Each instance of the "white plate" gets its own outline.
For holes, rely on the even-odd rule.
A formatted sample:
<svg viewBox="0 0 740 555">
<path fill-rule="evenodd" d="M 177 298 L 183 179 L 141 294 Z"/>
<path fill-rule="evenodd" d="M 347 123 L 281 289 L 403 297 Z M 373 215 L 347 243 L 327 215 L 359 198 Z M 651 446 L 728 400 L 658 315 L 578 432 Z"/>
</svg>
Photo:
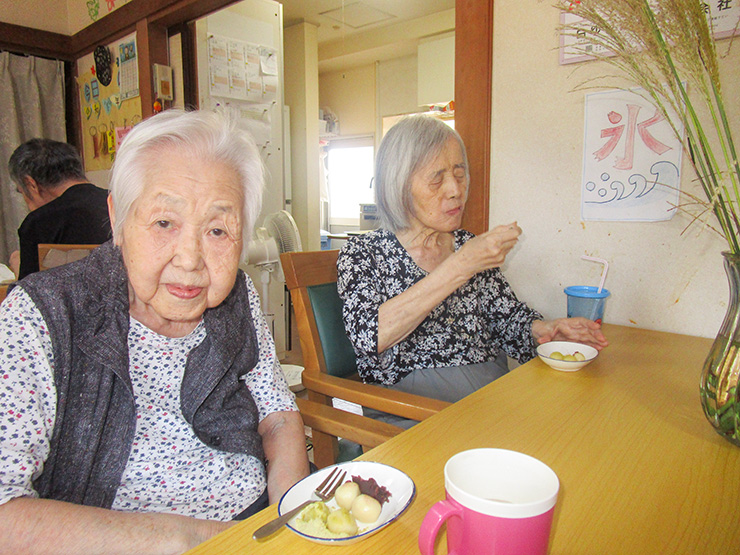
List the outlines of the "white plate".
<svg viewBox="0 0 740 555">
<path fill-rule="evenodd" d="M 571 372 L 579 370 L 595 359 L 598 355 L 598 350 L 588 345 L 573 342 L 563 341 L 551 341 L 538 346 L 536 350 L 540 359 L 553 369 L 561 371 Z M 558 350 L 562 355 L 569 354 L 574 354 L 577 350 L 586 357 L 584 361 L 568 361 L 558 360 L 550 358 L 550 354 Z"/>
<path fill-rule="evenodd" d="M 278 513 L 281 515 L 311 498 L 314 491 L 332 470 L 336 466 L 347 472 L 346 481 L 352 480 L 352 476 L 359 476 L 365 479 L 374 478 L 379 486 L 384 486 L 391 494 L 388 502 L 383 504 L 381 514 L 375 523 L 366 524 L 358 522 L 360 532 L 356 535 L 344 538 L 325 538 L 308 535 L 292 527 L 293 519 L 286 526 L 293 532 L 311 541 L 329 545 L 347 545 L 363 539 L 377 532 L 388 525 L 401 515 L 410 504 L 415 495 L 415 484 L 408 475 L 393 467 L 381 463 L 366 461 L 351 461 L 322 469 L 308 476 L 296 484 L 284 494 L 278 505 Z M 337 508 L 337 503 L 333 499 L 326 503 L 332 510 Z"/>
</svg>

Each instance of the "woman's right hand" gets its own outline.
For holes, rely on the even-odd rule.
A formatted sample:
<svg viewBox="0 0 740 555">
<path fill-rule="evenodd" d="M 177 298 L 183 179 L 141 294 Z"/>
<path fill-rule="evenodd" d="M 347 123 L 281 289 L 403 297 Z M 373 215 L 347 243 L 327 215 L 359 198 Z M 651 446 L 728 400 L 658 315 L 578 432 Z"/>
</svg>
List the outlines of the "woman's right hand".
<svg viewBox="0 0 740 555">
<path fill-rule="evenodd" d="M 454 261 L 468 279 L 478 273 L 491 268 L 500 267 L 508 254 L 516 244 L 522 231 L 516 222 L 504 225 L 500 225 L 466 242 L 454 255 Z"/>
</svg>

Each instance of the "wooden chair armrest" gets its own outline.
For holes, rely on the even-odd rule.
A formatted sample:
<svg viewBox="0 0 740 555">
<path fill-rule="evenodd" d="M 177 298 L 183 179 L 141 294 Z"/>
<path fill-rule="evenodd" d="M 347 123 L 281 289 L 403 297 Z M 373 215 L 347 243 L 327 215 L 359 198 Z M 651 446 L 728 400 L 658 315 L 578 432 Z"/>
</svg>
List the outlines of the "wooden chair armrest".
<svg viewBox="0 0 740 555">
<path fill-rule="evenodd" d="M 404 431 L 404 429 L 390 424 L 341 410 L 305 399 L 296 398 L 296 402 L 306 425 L 312 428 L 336 437 L 345 438 L 368 448 L 375 447 Z"/>
<path fill-rule="evenodd" d="M 433 415 L 447 407 L 450 403 L 381 387 L 323 374 L 309 374 L 304 371 L 302 377 L 303 383 L 307 389 L 328 396 L 335 397 L 367 407 L 414 420 L 421 421 Z"/>
</svg>

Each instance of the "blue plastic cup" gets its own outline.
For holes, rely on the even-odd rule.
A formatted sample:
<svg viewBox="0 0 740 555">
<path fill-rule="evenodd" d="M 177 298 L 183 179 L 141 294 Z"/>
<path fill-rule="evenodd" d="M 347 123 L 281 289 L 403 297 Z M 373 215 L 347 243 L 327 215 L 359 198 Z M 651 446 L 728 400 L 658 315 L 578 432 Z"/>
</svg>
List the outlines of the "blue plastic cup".
<svg viewBox="0 0 740 555">
<path fill-rule="evenodd" d="M 583 317 L 601 323 L 602 321 L 607 297 L 611 295 L 607 289 L 603 289 L 599 292 L 598 287 L 592 286 L 570 286 L 563 289 L 567 296 L 567 317 Z"/>
</svg>

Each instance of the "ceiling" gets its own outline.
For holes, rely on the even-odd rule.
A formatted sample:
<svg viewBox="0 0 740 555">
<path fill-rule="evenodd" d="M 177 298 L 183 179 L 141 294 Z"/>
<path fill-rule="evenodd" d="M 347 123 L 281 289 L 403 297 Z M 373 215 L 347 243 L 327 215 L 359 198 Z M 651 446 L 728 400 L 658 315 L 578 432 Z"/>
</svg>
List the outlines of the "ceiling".
<svg viewBox="0 0 740 555">
<path fill-rule="evenodd" d="M 454 14 L 455 0 L 282 0 L 284 28 L 305 22 L 317 26 L 319 49 L 319 72 L 334 71 L 415 53 L 419 40 L 425 37 L 454 30 Z"/>
</svg>

